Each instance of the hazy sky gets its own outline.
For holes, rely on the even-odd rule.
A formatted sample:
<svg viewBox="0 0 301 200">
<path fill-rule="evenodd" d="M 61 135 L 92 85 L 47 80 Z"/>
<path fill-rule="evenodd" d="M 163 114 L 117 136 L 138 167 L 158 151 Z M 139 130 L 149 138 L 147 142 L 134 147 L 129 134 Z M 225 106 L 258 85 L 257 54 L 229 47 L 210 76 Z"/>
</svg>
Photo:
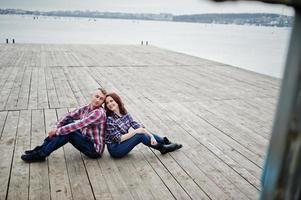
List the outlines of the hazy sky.
<svg viewBox="0 0 301 200">
<path fill-rule="evenodd" d="M 160 12 L 176 14 L 207 13 L 221 13 L 230 12 L 234 13 L 241 12 L 269 12 L 290 15 L 294 14 L 291 8 L 285 6 L 265 4 L 258 2 L 245 2 L 247 1 L 239 2 L 215 3 L 208 0 L 0 0 L 0 8 L 17 8 L 29 10 L 39 10 L 43 11 L 56 10 L 87 10 L 127 12 L 140 13 L 160 13 Z"/>
</svg>

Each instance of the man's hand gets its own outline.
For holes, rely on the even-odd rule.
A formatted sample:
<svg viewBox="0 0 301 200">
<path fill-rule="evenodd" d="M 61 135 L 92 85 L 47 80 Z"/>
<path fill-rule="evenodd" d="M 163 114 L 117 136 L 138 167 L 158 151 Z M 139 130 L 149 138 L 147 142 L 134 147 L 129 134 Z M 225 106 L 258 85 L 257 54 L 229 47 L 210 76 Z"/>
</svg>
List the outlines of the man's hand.
<svg viewBox="0 0 301 200">
<path fill-rule="evenodd" d="M 52 130 L 48 132 L 48 136 L 51 138 L 56 136 L 57 135 L 56 132 L 57 134 L 57 129 L 56 128 L 52 129 Z"/>
<path fill-rule="evenodd" d="M 133 132 L 136 134 L 146 134 L 147 132 L 145 128 L 140 127 L 140 128 L 135 129 Z"/>
</svg>

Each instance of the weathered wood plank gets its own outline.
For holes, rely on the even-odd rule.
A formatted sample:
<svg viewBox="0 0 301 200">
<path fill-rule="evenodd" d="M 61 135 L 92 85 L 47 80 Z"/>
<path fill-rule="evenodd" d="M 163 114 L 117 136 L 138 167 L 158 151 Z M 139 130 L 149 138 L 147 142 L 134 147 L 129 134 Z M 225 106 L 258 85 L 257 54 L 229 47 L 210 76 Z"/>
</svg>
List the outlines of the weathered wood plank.
<svg viewBox="0 0 301 200">
<path fill-rule="evenodd" d="M 72 199 L 72 195 L 70 185 L 69 179 L 64 152 L 63 148 L 59 148 L 51 154 L 48 159 L 49 167 L 49 179 L 50 183 L 51 199 L 62 199 L 60 200 L 68 199 Z M 54 122 L 58 121 L 57 120 L 56 110 L 54 109 L 47 109 L 43 111 L 45 112 L 46 133 L 47 132 L 48 133 L 54 126 Z"/>
<path fill-rule="evenodd" d="M 78 103 L 70 86 L 70 81 L 69 81 L 64 73 L 64 71 L 61 67 L 61 69 L 59 69 L 59 73 L 62 75 L 60 76 L 62 85 L 61 86 L 63 89 L 65 94 L 66 102 L 68 103 L 68 107 L 74 107 L 78 106 Z M 72 75 L 72 70 L 70 72 Z"/>
<path fill-rule="evenodd" d="M 12 87 L 9 95 L 7 101 L 5 108 L 7 110 L 12 110 L 16 108 L 17 102 L 19 98 L 19 94 L 21 86 L 22 80 L 23 80 L 23 76 L 25 72 L 26 67 L 24 66 L 26 58 L 23 53 L 23 55 L 22 58 L 16 67 L 18 67 L 18 72 L 13 82 L 13 86 Z"/>
<path fill-rule="evenodd" d="M 46 69 L 45 67 L 46 79 L 47 91 L 49 106 L 51 108 L 58 108 L 59 106 L 59 102 L 57 94 L 56 89 L 53 78 L 52 71 L 53 69 L 49 67 L 47 67 Z"/>
<path fill-rule="evenodd" d="M 7 111 L 1 111 L 0 114 L 0 138 L 1 140 L 3 128 L 5 124 L 7 116 L 8 111 L 7 113 Z"/>
<path fill-rule="evenodd" d="M 69 69 L 71 68 L 64 67 L 63 70 L 67 80 L 74 95 L 77 101 L 78 105 L 83 105 L 87 103 L 86 97 L 83 95 L 78 85 L 78 81 L 75 76 L 77 69 L 78 68 L 74 68 L 76 67 Z"/>
<path fill-rule="evenodd" d="M 30 164 L 30 171 L 29 192 L 29 199 L 44 199 L 46 200 L 51 198 L 50 191 L 49 176 L 48 161 L 44 161 L 46 162 L 42 162 L 34 163 Z M 46 132 L 45 127 L 44 114 L 43 110 L 32 110 L 32 121 L 31 142 L 31 149 L 35 148 L 34 147 L 42 144 L 45 138 Z"/>
<path fill-rule="evenodd" d="M 62 82 L 60 76 L 62 75 L 59 73 L 60 67 L 52 67 L 52 71 L 51 69 L 54 84 L 56 89 L 57 96 L 59 101 L 59 106 L 62 107 L 68 107 L 69 104 L 68 104 L 66 95 L 63 88 L 63 85 L 67 83 Z"/>
<path fill-rule="evenodd" d="M 8 95 L 10 94 L 10 88 L 11 88 L 15 78 L 17 75 L 18 68 L 19 64 L 23 59 L 24 54 L 21 50 L 20 52 L 16 51 L 18 52 L 10 52 L 12 53 L 7 55 L 11 55 L 7 57 L 10 59 L 6 65 L 2 66 L 6 68 L 6 70 L 2 75 L 1 79 L 0 80 L 0 89 L 1 87 L 0 95 L 1 93 L 0 100 L 0 109 L 2 110 L 5 106 L 7 102 Z"/>
<path fill-rule="evenodd" d="M 143 153 L 144 159 L 146 159 L 149 164 L 164 183 L 170 192 L 171 192 L 175 199 L 191 199 L 191 197 L 189 195 L 177 180 L 165 167 L 152 151 L 150 149 L 143 147 L 145 148 L 140 148 L 140 146 L 138 146 L 137 149 L 138 149 Z"/>
<path fill-rule="evenodd" d="M 21 110 L 19 120 L 17 131 L 16 144 L 14 152 L 13 163 L 11 169 L 11 175 L 7 197 L 7 199 L 13 199 L 11 200 L 20 199 L 28 199 L 29 191 L 28 182 L 29 184 L 29 164 L 24 162 L 20 158 L 24 151 L 30 148 L 30 142 L 31 120 L 31 111 L 27 110 Z"/>
<path fill-rule="evenodd" d="M 91 159 L 84 156 L 83 155 L 84 164 L 86 168 L 88 176 L 89 176 L 90 183 L 94 193 L 95 199 L 102 200 L 109 200 L 113 199 L 113 198 L 110 191 L 106 181 L 104 173 L 99 165 L 98 160 Z"/>
<path fill-rule="evenodd" d="M 38 109 L 45 108 L 49 108 L 48 103 L 47 89 L 46 84 L 46 79 L 45 68 L 46 67 L 42 66 L 38 68 L 38 90 L 37 107 Z"/>
<path fill-rule="evenodd" d="M 0 48 L 0 55 L 1 53 L 0 67 L 4 67 L 11 66 L 12 64 L 15 60 L 16 59 L 12 59 L 10 58 L 14 58 L 15 55 L 13 55 L 17 52 L 11 50 L 13 49 L 7 45 L 1 45 Z"/>
<path fill-rule="evenodd" d="M 1 89 L 0 94 L 0 110 L 4 110 L 8 101 L 10 93 L 11 93 L 13 89 L 14 81 L 17 76 L 19 69 L 18 67 L 12 67 L 13 70 L 12 70 L 8 76 L 8 77 L 6 81 Z"/>
<path fill-rule="evenodd" d="M 21 87 L 17 103 L 16 108 L 17 109 L 27 109 L 28 107 L 28 102 L 29 100 L 31 79 L 32 67 L 26 67 L 26 69 L 23 80 L 22 79 Z"/>
<path fill-rule="evenodd" d="M 119 171 L 122 178 L 129 189 L 130 192 L 135 199 L 154 199 L 155 197 L 147 185 L 149 185 L 149 179 L 145 170 L 139 169 L 141 170 L 136 170 L 135 164 L 141 160 L 136 160 L 136 158 L 133 158 L 133 153 L 137 151 L 134 151 L 131 155 L 127 156 L 122 159 L 114 159 L 114 163 L 115 163 Z M 165 196 L 160 190 L 156 191 L 161 194 L 162 194 L 162 199 L 164 195 Z M 149 176 L 157 176 L 154 174 L 150 173 Z M 157 187 L 159 187 L 160 183 L 161 182 L 157 182 Z M 144 163 L 144 166 L 148 164 Z M 134 163 L 133 161 L 132 159 L 134 159 Z M 167 192 L 169 191 L 164 191 Z"/>
<path fill-rule="evenodd" d="M 0 163 L 0 199 L 6 199 L 8 190 L 11 173 L 11 167 L 13 163 L 14 150 L 17 131 L 18 122 L 19 116 L 19 111 L 9 111 L 8 114 L 4 127 L 0 141 L 0 153 L 1 151 L 0 158 L 1 162 Z"/>
<path fill-rule="evenodd" d="M 111 159 L 107 152 L 103 153 L 103 157 L 99 160 L 99 164 L 100 166 L 106 181 L 108 187 L 111 193 L 112 198 L 115 199 L 135 199 L 138 197 L 133 196 L 130 190 L 126 184 L 121 175 L 122 172 L 119 171 L 115 163 L 112 158 Z"/>
<path fill-rule="evenodd" d="M 13 69 L 13 67 L 9 66 L 11 67 L 6 66 L 5 67 L 1 67 L 0 80 L 0 87 L 2 88 L 4 85 L 9 76 L 10 73 Z"/>
<path fill-rule="evenodd" d="M 46 64 L 45 71 L 45 75 L 47 90 L 48 99 L 49 107 L 52 108 L 59 108 L 59 102 L 56 89 L 54 82 L 53 75 L 52 71 L 55 70 L 52 66 L 52 54 L 50 53 L 51 49 L 49 49 L 49 45 L 45 45 L 44 48 L 47 53 L 47 54 L 42 57 L 46 56 L 45 57 L 45 66 Z"/>
<path fill-rule="evenodd" d="M 29 96 L 28 109 L 37 109 L 38 105 L 38 67 L 33 67 L 32 72 L 30 88 Z"/>
</svg>

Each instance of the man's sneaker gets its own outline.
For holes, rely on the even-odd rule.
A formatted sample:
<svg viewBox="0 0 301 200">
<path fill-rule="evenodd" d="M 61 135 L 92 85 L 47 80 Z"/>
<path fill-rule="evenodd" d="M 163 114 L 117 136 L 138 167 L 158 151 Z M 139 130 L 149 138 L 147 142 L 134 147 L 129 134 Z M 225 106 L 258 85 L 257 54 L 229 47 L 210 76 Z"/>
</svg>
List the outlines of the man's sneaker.
<svg viewBox="0 0 301 200">
<path fill-rule="evenodd" d="M 45 157 L 42 156 L 38 153 L 40 152 L 35 151 L 34 152 L 27 154 L 23 154 L 21 157 L 22 160 L 26 162 L 40 162 L 45 161 Z"/>
<path fill-rule="evenodd" d="M 25 154 L 30 154 L 41 149 L 43 147 L 41 146 L 36 146 L 34 149 L 30 150 L 25 150 Z"/>
</svg>

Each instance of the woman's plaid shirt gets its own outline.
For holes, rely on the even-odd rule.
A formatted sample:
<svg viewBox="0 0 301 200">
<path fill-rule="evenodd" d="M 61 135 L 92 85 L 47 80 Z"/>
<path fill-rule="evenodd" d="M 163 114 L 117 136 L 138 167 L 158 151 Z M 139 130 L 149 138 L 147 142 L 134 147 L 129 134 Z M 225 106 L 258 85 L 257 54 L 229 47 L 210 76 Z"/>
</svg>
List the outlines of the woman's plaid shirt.
<svg viewBox="0 0 301 200">
<path fill-rule="evenodd" d="M 135 121 L 133 119 L 129 113 L 126 114 L 122 116 L 121 117 L 114 113 L 113 112 L 112 116 L 108 116 L 107 119 L 106 129 L 105 140 L 106 143 L 120 143 L 122 134 L 127 134 L 131 126 L 134 130 L 135 129 L 142 127 Z"/>
</svg>

